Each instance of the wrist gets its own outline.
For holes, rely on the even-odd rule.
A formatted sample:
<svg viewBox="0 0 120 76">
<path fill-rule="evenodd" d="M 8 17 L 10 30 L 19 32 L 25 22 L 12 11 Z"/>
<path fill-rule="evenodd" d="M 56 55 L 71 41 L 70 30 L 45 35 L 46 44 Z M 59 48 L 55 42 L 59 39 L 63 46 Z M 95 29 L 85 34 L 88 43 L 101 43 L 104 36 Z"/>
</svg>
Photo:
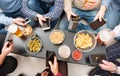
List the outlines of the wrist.
<svg viewBox="0 0 120 76">
<path fill-rule="evenodd" d="M 112 69 L 111 73 L 118 73 L 118 67 L 116 65 L 113 70 Z"/>
</svg>

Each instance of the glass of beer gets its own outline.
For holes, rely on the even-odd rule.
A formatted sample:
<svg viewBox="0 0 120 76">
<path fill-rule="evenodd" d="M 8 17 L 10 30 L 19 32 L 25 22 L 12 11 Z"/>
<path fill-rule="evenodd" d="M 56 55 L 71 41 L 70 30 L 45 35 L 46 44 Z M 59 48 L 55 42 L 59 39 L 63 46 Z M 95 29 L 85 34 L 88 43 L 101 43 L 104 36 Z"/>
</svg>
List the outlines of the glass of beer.
<svg viewBox="0 0 120 76">
<path fill-rule="evenodd" d="M 19 37 L 22 37 L 23 33 L 22 35 L 22 32 L 19 27 L 15 24 L 12 24 L 8 26 L 7 31 L 14 34 Z"/>
<path fill-rule="evenodd" d="M 112 37 L 110 33 L 112 31 L 109 29 L 103 29 L 105 30 L 101 30 L 100 33 L 98 40 L 97 39 L 98 44 L 103 44 L 104 42 L 108 42 Z"/>
</svg>

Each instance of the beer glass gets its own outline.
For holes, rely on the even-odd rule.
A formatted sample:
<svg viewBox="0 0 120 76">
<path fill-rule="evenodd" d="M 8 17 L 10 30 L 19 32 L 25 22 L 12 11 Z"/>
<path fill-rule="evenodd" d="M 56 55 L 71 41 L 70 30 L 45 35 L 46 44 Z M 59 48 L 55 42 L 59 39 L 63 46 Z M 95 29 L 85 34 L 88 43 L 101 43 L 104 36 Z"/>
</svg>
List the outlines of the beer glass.
<svg viewBox="0 0 120 76">
<path fill-rule="evenodd" d="M 14 34 L 19 37 L 21 37 L 23 35 L 22 32 L 19 27 L 15 24 L 12 24 L 7 27 L 7 31 Z"/>
</svg>

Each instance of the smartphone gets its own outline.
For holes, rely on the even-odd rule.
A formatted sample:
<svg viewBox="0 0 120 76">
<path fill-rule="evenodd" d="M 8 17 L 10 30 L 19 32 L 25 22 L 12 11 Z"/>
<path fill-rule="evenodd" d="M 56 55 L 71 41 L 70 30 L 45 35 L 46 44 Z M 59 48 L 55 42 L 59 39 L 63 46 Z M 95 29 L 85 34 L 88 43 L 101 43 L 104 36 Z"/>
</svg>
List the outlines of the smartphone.
<svg viewBox="0 0 120 76">
<path fill-rule="evenodd" d="M 50 66 L 48 62 L 51 61 L 53 63 L 54 62 L 54 58 L 55 54 L 53 51 L 48 51 L 47 49 L 46 54 L 46 67 L 50 67 Z"/>
<path fill-rule="evenodd" d="M 30 21 L 31 23 L 31 20 L 27 18 L 25 18 L 25 24 L 24 22 L 25 25 L 29 23 Z"/>
<path fill-rule="evenodd" d="M 90 27 L 94 30 L 96 30 L 100 27 L 104 25 L 106 22 L 103 18 L 101 22 L 97 19 L 97 20 L 91 23 L 90 22 Z"/>
<path fill-rule="evenodd" d="M 49 30 L 51 26 L 50 23 L 50 19 L 48 18 L 46 18 L 46 21 L 43 21 L 43 25 L 41 25 L 43 30 Z"/>
<path fill-rule="evenodd" d="M 81 18 L 77 15 L 78 16 L 71 16 L 72 21 L 79 21 L 80 19 Z"/>
<path fill-rule="evenodd" d="M 91 64 L 94 65 L 99 65 L 97 64 L 102 63 L 102 60 L 106 60 L 106 58 L 105 54 L 91 54 L 93 55 L 89 55 L 89 59 Z"/>
</svg>

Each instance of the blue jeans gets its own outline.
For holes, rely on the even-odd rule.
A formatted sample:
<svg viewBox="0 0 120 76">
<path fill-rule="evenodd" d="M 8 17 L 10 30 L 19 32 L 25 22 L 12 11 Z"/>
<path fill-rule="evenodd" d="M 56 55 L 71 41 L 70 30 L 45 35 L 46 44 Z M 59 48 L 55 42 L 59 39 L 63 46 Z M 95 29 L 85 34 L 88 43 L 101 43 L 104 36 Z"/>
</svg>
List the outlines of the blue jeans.
<svg viewBox="0 0 120 76">
<path fill-rule="evenodd" d="M 11 13 L 3 12 L 2 12 L 5 16 L 14 18 L 18 17 L 22 17 L 25 18 L 26 17 L 22 12 L 20 9 L 16 11 Z M 1 24 L 0 25 L 0 34 L 6 34 L 7 32 L 5 29 L 5 25 Z"/>
<path fill-rule="evenodd" d="M 53 2 L 49 4 L 46 3 L 40 0 L 29 0 L 28 3 L 28 7 L 34 11 L 35 11 L 41 14 L 42 15 L 43 15 L 53 10 L 54 8 L 54 2 Z M 57 20 L 53 21 L 51 21 L 51 28 L 54 28 L 55 24 L 56 24 Z"/>
<path fill-rule="evenodd" d="M 113 2 L 112 1 L 108 8 L 106 12 L 105 17 L 107 19 L 106 24 L 108 28 L 112 29 L 119 24 L 120 24 L 120 8 L 116 6 L 117 5 Z"/>
<path fill-rule="evenodd" d="M 89 24 L 92 22 L 93 22 L 93 21 L 95 17 L 98 12 L 98 10 L 91 10 L 87 11 L 78 9 L 76 8 L 72 8 L 72 11 L 80 16 L 80 19 L 86 20 L 88 23 Z M 62 19 L 59 26 L 59 29 L 67 29 L 69 24 L 69 21 L 67 19 L 66 14 Z M 101 29 L 95 30 L 97 31 L 93 31 L 89 25 L 79 24 L 78 25 L 77 30 L 75 31 L 84 30 L 88 30 L 94 32 L 98 31 L 99 30 Z"/>
</svg>

